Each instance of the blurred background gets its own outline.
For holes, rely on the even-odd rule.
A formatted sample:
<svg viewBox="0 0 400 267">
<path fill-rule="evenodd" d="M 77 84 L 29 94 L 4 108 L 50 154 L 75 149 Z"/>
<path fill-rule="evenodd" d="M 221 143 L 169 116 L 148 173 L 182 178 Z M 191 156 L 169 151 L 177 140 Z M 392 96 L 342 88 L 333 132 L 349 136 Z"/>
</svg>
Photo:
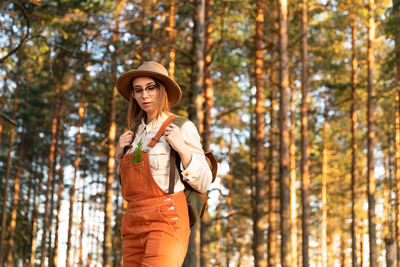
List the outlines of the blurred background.
<svg viewBox="0 0 400 267">
<path fill-rule="evenodd" d="M 137 68 L 143 61 L 152 60 L 162 63 L 183 89 L 183 100 L 173 111 L 192 120 L 200 132 L 204 149 L 213 152 L 219 163 L 218 177 L 210 188 L 208 214 L 197 227 L 195 248 L 191 246 L 199 266 L 400 266 L 400 0 L 220 0 L 116 0 L 16 0 L 12 1 L 0 0 L 0 230 L 0 266 L 122 266 L 120 226 L 125 204 L 121 196 L 114 157 L 118 136 L 127 128 L 126 115 L 128 104 L 117 92 L 114 86 L 118 76 L 127 70 Z"/>
</svg>

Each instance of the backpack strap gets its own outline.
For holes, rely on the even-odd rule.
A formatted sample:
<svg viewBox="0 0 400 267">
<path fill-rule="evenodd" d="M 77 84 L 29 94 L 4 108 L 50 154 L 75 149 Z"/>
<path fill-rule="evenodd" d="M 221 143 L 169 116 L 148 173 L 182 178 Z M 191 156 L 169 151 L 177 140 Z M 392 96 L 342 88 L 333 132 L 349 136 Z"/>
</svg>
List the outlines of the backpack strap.
<svg viewBox="0 0 400 267">
<path fill-rule="evenodd" d="M 170 115 L 165 121 L 162 125 L 159 130 L 156 134 L 151 140 L 148 145 L 150 147 L 154 147 L 155 145 L 159 140 L 164 133 L 166 128 L 177 116 L 178 115 Z"/>
<path fill-rule="evenodd" d="M 174 193 L 175 181 L 175 166 L 177 162 L 177 153 L 171 146 L 170 151 L 170 164 L 169 181 L 168 194 L 172 194 Z M 181 174 L 180 175 L 181 177 Z"/>
<path fill-rule="evenodd" d="M 216 178 L 217 174 L 218 166 L 217 162 L 212 152 L 205 152 L 206 159 L 208 162 L 211 168 L 212 176 L 212 182 L 214 182 Z"/>
</svg>

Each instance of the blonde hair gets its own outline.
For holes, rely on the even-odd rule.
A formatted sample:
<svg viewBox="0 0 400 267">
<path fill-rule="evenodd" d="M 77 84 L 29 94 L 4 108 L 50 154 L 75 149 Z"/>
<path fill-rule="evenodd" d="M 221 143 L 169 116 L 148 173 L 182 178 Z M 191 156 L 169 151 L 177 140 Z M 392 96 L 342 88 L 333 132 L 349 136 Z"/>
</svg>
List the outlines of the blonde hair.
<svg viewBox="0 0 400 267">
<path fill-rule="evenodd" d="M 137 126 L 141 123 L 142 119 L 147 120 L 147 113 L 142 110 L 137 102 L 130 93 L 130 98 L 127 116 L 128 129 L 132 131 L 136 131 Z M 170 113 L 170 107 L 166 90 L 164 84 L 155 79 L 151 77 L 159 88 L 159 96 L 155 104 L 156 104 L 155 119 L 159 117 L 164 113 Z"/>
</svg>

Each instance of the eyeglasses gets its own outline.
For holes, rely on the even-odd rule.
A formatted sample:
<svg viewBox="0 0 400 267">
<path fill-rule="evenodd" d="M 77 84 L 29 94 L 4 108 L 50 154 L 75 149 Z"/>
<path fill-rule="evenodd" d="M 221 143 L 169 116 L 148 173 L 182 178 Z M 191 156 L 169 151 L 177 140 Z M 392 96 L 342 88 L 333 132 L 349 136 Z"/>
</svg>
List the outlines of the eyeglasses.
<svg viewBox="0 0 400 267">
<path fill-rule="evenodd" d="M 151 84 L 153 85 L 149 85 L 143 89 L 142 87 L 138 86 L 134 87 L 131 92 L 133 98 L 139 98 L 143 96 L 144 91 L 146 91 L 149 96 L 153 96 L 155 95 L 157 90 L 159 87 L 159 85 L 157 84 Z"/>
</svg>

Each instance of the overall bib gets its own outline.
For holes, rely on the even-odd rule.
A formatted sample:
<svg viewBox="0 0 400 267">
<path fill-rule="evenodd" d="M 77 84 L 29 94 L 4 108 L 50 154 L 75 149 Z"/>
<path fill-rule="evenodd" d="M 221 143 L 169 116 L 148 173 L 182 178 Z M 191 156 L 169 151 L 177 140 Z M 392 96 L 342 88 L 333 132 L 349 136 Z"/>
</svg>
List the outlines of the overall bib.
<svg viewBox="0 0 400 267">
<path fill-rule="evenodd" d="M 121 231 L 123 242 L 123 266 L 128 267 L 141 266 L 150 267 L 178 267 L 182 265 L 187 249 L 190 232 L 188 210 L 185 195 L 183 191 L 173 194 L 168 194 L 159 187 L 152 176 L 149 161 L 149 151 L 142 151 L 142 162 L 131 164 L 132 157 L 134 153 L 125 154 L 122 160 L 120 171 L 121 177 L 121 190 L 123 198 L 128 202 L 127 208 L 122 218 Z M 150 150 L 157 142 L 164 132 L 166 127 L 173 119 L 170 118 L 166 120 L 148 146 Z"/>
</svg>

